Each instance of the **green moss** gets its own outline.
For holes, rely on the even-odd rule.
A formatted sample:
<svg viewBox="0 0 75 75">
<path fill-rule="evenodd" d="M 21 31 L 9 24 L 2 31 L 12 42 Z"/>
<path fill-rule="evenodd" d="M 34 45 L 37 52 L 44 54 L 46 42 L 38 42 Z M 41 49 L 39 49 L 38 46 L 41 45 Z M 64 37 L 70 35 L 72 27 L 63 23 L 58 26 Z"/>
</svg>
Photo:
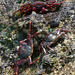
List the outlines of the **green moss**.
<svg viewBox="0 0 75 75">
<path fill-rule="evenodd" d="M 19 5 L 22 1 L 23 0 L 19 0 L 15 3 L 19 3 Z"/>
<path fill-rule="evenodd" d="M 3 27 L 1 23 L 0 26 L 1 27 L 5 29 L 6 28 L 6 31 L 2 31 L 1 35 L 2 39 L 0 39 L 1 46 L 3 46 L 3 50 L 2 48 L 3 52 L 5 52 L 5 50 L 10 49 L 8 50 L 12 50 L 15 46 L 16 43 L 12 42 L 16 40 L 13 40 L 11 36 L 14 34 L 10 35 L 11 32 L 12 34 L 12 31 L 16 29 L 13 25 L 11 25 L 8 27 L 7 28 L 5 26 L 7 25 L 3 24 L 4 25 Z"/>
<path fill-rule="evenodd" d="M 11 8 L 9 8 L 8 11 L 9 12 L 13 9 Z"/>
<path fill-rule="evenodd" d="M 53 32 L 54 29 L 52 28 L 48 28 L 48 32 Z"/>
<path fill-rule="evenodd" d="M 20 4 L 22 1 L 22 0 L 18 0 L 16 3 Z M 23 0 L 23 1 L 24 4 L 26 0 Z"/>
<path fill-rule="evenodd" d="M 62 63 L 62 67 L 66 66 L 65 65 L 65 63 Z"/>
<path fill-rule="evenodd" d="M 6 24 L 4 24 L 0 23 L 0 32 L 7 27 Z"/>
<path fill-rule="evenodd" d="M 10 34 L 14 29 L 15 29 L 13 25 L 12 25 L 7 28 L 7 29 Z"/>
</svg>

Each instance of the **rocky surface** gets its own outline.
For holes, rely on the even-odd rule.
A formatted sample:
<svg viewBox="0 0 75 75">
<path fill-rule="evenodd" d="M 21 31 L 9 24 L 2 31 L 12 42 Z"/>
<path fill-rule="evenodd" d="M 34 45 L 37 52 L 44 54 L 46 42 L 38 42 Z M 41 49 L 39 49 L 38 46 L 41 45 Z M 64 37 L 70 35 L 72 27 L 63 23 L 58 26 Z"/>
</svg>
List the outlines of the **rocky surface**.
<svg viewBox="0 0 75 75">
<path fill-rule="evenodd" d="M 27 37 L 28 29 L 28 23 L 31 21 L 33 21 L 32 26 L 32 30 L 31 34 L 36 33 L 34 32 L 42 30 L 42 33 L 37 36 L 35 36 L 33 40 L 34 42 L 34 52 L 32 58 L 33 60 L 39 56 L 40 56 L 40 60 L 39 60 L 33 65 L 29 66 L 25 64 L 19 66 L 19 75 L 32 74 L 41 74 L 46 75 L 44 74 L 57 75 L 75 75 L 75 22 L 75 11 L 74 13 L 75 7 L 75 1 L 73 0 L 65 0 L 65 2 L 64 2 L 59 10 L 60 11 L 55 12 L 51 12 L 43 15 L 41 14 L 37 14 L 34 12 L 32 12 L 32 14 L 25 17 L 18 18 L 16 21 L 14 17 L 13 16 L 13 12 L 17 10 L 22 4 L 23 3 L 25 3 L 29 1 L 35 2 L 35 0 L 31 1 L 33 0 L 2 0 L 0 3 L 0 74 L 3 75 L 3 74 L 8 75 L 13 75 L 13 68 L 12 66 L 17 59 L 18 59 L 17 52 L 18 49 L 20 44 L 19 45 L 19 41 L 25 39 Z M 49 55 L 39 54 L 40 46 L 39 48 L 40 42 L 41 42 L 45 39 L 46 35 L 52 30 L 57 30 L 58 28 L 70 30 L 72 32 L 70 33 L 66 33 L 69 37 L 69 39 L 65 38 L 62 42 L 62 39 L 60 40 L 51 47 L 56 51 L 54 52 L 48 51 Z M 57 23 L 59 23 L 59 27 L 51 28 L 50 29 L 51 24 L 54 20 Z M 40 1 L 44 1 L 46 0 L 42 0 Z M 58 0 L 59 3 L 60 0 Z"/>
</svg>

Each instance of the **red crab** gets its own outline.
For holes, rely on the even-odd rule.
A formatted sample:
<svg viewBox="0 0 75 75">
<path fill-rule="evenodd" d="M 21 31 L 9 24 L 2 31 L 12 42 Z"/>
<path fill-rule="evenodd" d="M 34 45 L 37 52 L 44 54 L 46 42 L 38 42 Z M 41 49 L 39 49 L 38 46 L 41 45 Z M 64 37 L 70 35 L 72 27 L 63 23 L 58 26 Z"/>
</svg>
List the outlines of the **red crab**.
<svg viewBox="0 0 75 75">
<path fill-rule="evenodd" d="M 54 3 L 57 1 L 55 0 L 51 1 L 41 2 L 38 2 L 30 3 L 22 5 L 19 9 L 20 10 L 15 11 L 14 14 L 14 16 L 17 12 L 17 15 L 24 15 L 22 16 L 28 15 L 32 13 L 32 11 L 34 11 L 39 14 L 45 14 L 51 11 L 55 11 L 60 7 L 61 3 L 62 3 L 66 0 L 64 0 L 59 3 Z"/>
<path fill-rule="evenodd" d="M 45 40 L 43 42 L 42 41 L 40 45 L 44 53 L 47 54 L 45 47 L 46 49 L 46 47 L 53 52 L 55 52 L 55 50 L 53 50 L 50 46 L 56 42 L 57 42 L 57 41 L 61 36 L 61 38 L 65 36 L 65 37 L 70 38 L 63 32 L 71 32 L 69 30 L 59 29 L 55 31 L 48 34 Z"/>
<path fill-rule="evenodd" d="M 30 65 L 35 63 L 39 58 L 39 56 L 36 60 L 32 61 L 31 58 L 31 57 L 33 53 L 33 42 L 32 38 L 36 35 L 40 33 L 38 32 L 37 32 L 32 35 L 30 34 L 31 30 L 31 23 L 33 22 L 30 22 L 29 25 L 29 30 L 28 34 L 27 39 L 25 39 L 19 42 L 21 46 L 20 46 L 18 51 L 18 55 L 20 59 L 20 60 L 15 61 L 14 66 L 14 75 L 18 75 L 18 65 L 22 65 L 20 64 L 23 63 L 28 62 L 29 64 Z"/>
</svg>

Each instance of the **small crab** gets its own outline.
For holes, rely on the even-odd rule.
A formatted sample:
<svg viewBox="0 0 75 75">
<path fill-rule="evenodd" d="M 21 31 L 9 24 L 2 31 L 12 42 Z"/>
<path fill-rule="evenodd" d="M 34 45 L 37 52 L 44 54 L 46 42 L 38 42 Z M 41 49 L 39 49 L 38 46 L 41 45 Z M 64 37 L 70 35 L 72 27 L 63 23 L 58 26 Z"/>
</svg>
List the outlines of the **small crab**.
<svg viewBox="0 0 75 75">
<path fill-rule="evenodd" d="M 23 63 L 28 62 L 29 65 L 34 64 L 39 58 L 39 56 L 36 60 L 32 61 L 31 58 L 31 57 L 33 53 L 33 42 L 32 38 L 36 35 L 40 33 L 38 32 L 37 32 L 32 35 L 30 34 L 31 30 L 31 23 L 33 22 L 30 22 L 29 25 L 29 30 L 28 34 L 27 39 L 25 39 L 19 42 L 20 44 L 20 46 L 18 52 L 18 57 L 21 59 L 14 62 L 14 75 L 18 75 L 18 65 L 22 65 L 20 64 Z"/>
<path fill-rule="evenodd" d="M 55 52 L 55 50 L 53 50 L 50 46 L 56 42 L 57 42 L 57 41 L 61 36 L 61 38 L 65 36 L 65 37 L 70 38 L 63 32 L 71 32 L 69 30 L 59 29 L 57 30 L 52 32 L 47 35 L 44 41 L 40 43 L 40 46 L 45 54 L 49 54 L 46 52 L 46 48 L 45 50 L 46 47 L 53 52 Z"/>
<path fill-rule="evenodd" d="M 52 0 L 54 1 L 50 1 L 42 2 L 40 1 L 32 3 L 28 3 L 23 5 L 18 9 L 20 10 L 15 11 L 14 14 L 15 16 L 16 12 L 18 16 L 21 15 L 26 16 L 24 15 L 28 15 L 32 13 L 32 11 L 34 11 L 39 14 L 45 14 L 49 12 L 58 10 L 60 6 L 65 0 L 61 1 L 60 3 L 56 3 L 55 4 L 56 0 Z"/>
</svg>

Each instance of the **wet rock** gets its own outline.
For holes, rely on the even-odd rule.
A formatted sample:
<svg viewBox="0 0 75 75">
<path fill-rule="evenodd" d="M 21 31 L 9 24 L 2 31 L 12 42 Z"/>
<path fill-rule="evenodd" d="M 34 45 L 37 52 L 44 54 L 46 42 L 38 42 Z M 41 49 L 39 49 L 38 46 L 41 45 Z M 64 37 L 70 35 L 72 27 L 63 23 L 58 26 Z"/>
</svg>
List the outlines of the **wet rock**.
<svg viewBox="0 0 75 75">
<path fill-rule="evenodd" d="M 51 28 L 54 28 L 59 26 L 59 22 L 53 21 L 52 21 L 49 23 Z"/>
<path fill-rule="evenodd" d="M 74 17 L 73 15 L 72 20 L 75 20 L 75 16 Z"/>
<path fill-rule="evenodd" d="M 70 56 L 65 58 L 65 63 L 74 62 L 74 56 L 72 55 Z"/>
<path fill-rule="evenodd" d="M 42 59 L 42 62 L 46 64 L 50 64 L 52 62 L 50 56 L 48 55 L 44 55 Z"/>
</svg>

